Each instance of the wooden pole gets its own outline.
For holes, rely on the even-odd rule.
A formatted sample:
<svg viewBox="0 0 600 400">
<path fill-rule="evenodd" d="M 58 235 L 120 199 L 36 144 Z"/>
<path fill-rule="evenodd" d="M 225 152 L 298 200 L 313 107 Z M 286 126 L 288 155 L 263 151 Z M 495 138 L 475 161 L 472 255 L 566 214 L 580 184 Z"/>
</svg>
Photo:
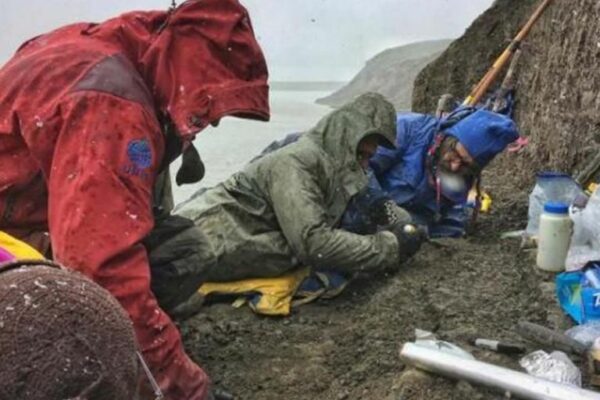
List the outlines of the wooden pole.
<svg viewBox="0 0 600 400">
<path fill-rule="evenodd" d="M 502 68 L 508 61 L 514 52 L 519 48 L 520 44 L 528 34 L 532 27 L 542 14 L 552 0 L 544 0 L 537 8 L 525 25 L 509 45 L 498 58 L 463 103 L 463 105 L 472 106 L 476 105 L 481 98 L 493 83 Z"/>
</svg>

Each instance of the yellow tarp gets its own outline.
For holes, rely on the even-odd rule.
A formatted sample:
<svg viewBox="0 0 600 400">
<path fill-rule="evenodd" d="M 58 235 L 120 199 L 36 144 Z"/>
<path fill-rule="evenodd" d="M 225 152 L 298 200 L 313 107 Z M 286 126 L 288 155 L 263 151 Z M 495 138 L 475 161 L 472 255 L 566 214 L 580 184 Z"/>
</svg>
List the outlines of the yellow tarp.
<svg viewBox="0 0 600 400">
<path fill-rule="evenodd" d="M 206 283 L 201 286 L 199 291 L 202 295 L 207 296 L 211 294 L 234 294 L 245 295 L 255 293 L 262 294 L 256 303 L 249 303 L 255 312 L 266 315 L 288 315 L 291 309 L 293 297 L 300 285 L 310 272 L 309 268 L 304 268 L 280 277 L 259 279 L 251 279 L 232 282 L 218 283 Z"/>
</svg>

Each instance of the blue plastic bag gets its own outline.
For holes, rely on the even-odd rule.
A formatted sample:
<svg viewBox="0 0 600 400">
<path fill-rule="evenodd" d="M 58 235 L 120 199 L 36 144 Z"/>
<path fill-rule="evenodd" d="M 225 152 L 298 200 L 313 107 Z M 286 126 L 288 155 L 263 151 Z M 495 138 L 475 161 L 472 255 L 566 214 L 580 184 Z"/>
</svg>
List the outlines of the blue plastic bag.
<svg viewBox="0 0 600 400">
<path fill-rule="evenodd" d="M 562 273 L 556 277 L 556 288 L 558 300 L 563 310 L 579 324 L 584 324 L 591 321 L 600 321 L 600 264 L 597 262 L 587 264 L 582 270 Z"/>
</svg>

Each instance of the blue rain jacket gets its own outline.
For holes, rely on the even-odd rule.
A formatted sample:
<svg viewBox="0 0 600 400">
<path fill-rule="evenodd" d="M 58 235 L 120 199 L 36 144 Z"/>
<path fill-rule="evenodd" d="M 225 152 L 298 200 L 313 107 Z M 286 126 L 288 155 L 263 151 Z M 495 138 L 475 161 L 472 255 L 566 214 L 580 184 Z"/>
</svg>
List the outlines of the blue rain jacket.
<svg viewBox="0 0 600 400">
<path fill-rule="evenodd" d="M 413 113 L 406 113 L 397 115 L 397 129 L 396 142 L 397 148 L 393 150 L 380 147 L 370 162 L 370 166 L 383 190 L 398 204 L 413 214 L 424 214 L 432 217 L 438 210 L 436 199 L 436 191 L 429 183 L 426 163 L 428 150 L 432 145 L 440 123 L 439 119 L 429 115 Z"/>
</svg>

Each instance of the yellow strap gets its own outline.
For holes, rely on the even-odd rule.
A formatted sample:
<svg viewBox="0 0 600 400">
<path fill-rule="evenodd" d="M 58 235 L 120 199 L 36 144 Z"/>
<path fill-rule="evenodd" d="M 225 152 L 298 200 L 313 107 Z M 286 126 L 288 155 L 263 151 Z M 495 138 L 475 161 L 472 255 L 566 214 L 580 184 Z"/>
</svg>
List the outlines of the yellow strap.
<svg viewBox="0 0 600 400">
<path fill-rule="evenodd" d="M 16 258 L 20 260 L 23 259 L 44 259 L 44 257 L 36 250 L 32 247 L 26 243 L 15 238 L 0 230 L 0 247 L 12 254 Z"/>
</svg>

